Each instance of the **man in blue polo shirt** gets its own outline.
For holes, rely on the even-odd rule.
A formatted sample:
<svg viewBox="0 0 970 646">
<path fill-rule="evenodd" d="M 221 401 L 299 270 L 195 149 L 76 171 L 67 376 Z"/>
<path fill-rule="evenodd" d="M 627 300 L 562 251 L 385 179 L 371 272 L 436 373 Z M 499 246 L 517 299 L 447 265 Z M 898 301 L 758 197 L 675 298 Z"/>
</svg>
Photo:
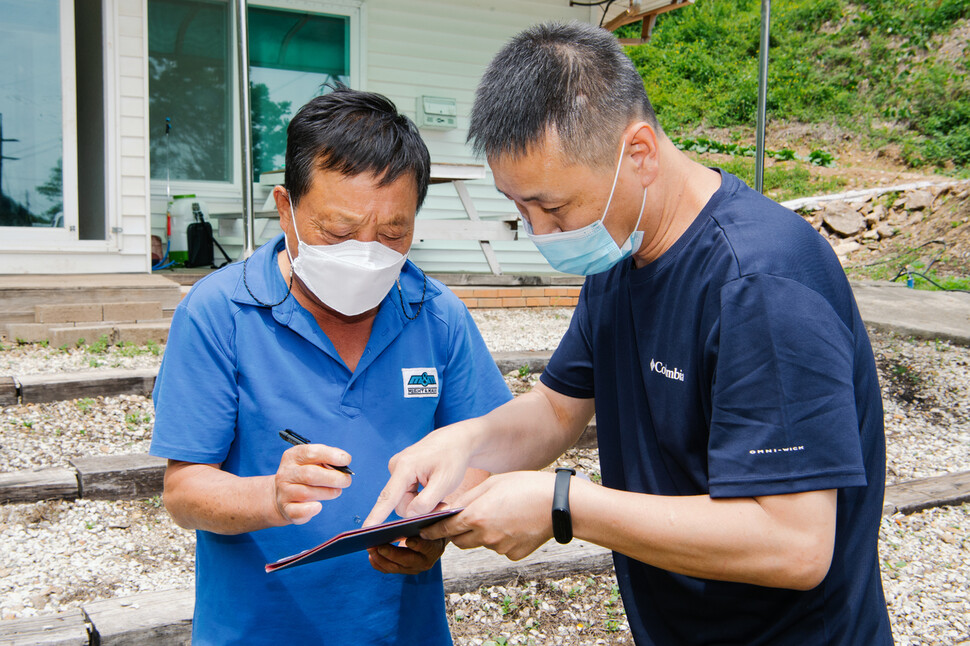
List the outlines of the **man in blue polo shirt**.
<svg viewBox="0 0 970 646">
<path fill-rule="evenodd" d="M 469 137 L 488 158 L 498 189 L 515 202 L 527 233 L 555 269 L 588 276 L 569 329 L 535 389 L 485 416 L 436 431 L 391 460 L 392 476 L 367 520 L 380 520 L 393 508 L 411 514 L 427 511 L 458 485 L 466 465 L 500 473 L 457 499 L 467 510 L 422 532 L 425 538 L 450 537 L 460 548 L 484 545 L 517 560 L 552 537 L 564 543 L 574 536 L 611 548 L 631 631 L 639 645 L 734 644 L 881 646 L 893 643 L 876 554 L 884 486 L 885 452 L 880 394 L 871 347 L 844 273 L 829 245 L 800 217 L 753 191 L 728 173 L 703 167 L 682 154 L 662 132 L 636 70 L 610 33 L 584 24 L 552 24 L 534 27 L 514 38 L 491 63 L 477 91 Z M 558 473 L 528 472 L 552 461 L 578 438 L 595 406 L 603 486 Z"/>
<path fill-rule="evenodd" d="M 406 260 L 416 213 L 426 195 L 430 169 L 429 154 L 414 125 L 382 96 L 340 88 L 303 106 L 288 127 L 285 186 L 273 190 L 284 234 L 257 250 L 247 261 L 230 265 L 198 282 L 177 308 L 154 393 L 156 417 L 151 453 L 168 458 L 164 495 L 166 507 L 181 526 L 197 530 L 195 644 L 450 644 L 439 563 L 444 541 L 412 538 L 403 546 L 389 545 L 267 575 L 263 565 L 313 546 L 342 531 L 360 527 L 383 482 L 388 458 L 434 429 L 487 412 L 512 398 L 466 308 L 443 286 Z M 290 448 L 278 435 L 282 429 L 291 429 L 312 443 Z M 462 475 L 472 485 L 487 475 L 470 471 Z M 326 465 L 352 465 L 353 478 Z"/>
</svg>

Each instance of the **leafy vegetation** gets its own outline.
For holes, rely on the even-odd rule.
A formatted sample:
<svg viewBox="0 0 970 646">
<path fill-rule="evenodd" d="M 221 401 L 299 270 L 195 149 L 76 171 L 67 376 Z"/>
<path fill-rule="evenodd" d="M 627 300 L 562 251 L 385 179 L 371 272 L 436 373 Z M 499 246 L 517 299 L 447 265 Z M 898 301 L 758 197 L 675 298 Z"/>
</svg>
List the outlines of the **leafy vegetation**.
<svg viewBox="0 0 970 646">
<path fill-rule="evenodd" d="M 873 148 L 890 144 L 898 145 L 902 159 L 911 166 L 932 165 L 970 171 L 970 47 L 944 49 L 938 45 L 970 16 L 970 0 L 778 0 L 772 3 L 769 80 L 767 104 L 770 119 L 816 124 L 827 123 L 858 134 Z M 756 117 L 760 8 L 758 0 L 699 0 L 689 8 L 660 15 L 650 42 L 627 48 L 630 56 L 640 73 L 663 126 L 672 135 L 700 126 L 753 129 Z M 640 25 L 631 25 L 618 31 L 620 36 L 634 36 Z"/>
<path fill-rule="evenodd" d="M 744 145 L 736 143 L 724 143 L 705 137 L 683 137 L 674 135 L 670 137 L 675 146 L 680 149 L 702 154 L 708 152 L 726 154 L 734 156 L 756 157 L 756 145 Z M 792 149 L 784 148 L 778 151 L 765 150 L 765 156 L 780 161 L 789 161 L 797 159 L 810 162 L 815 165 L 828 167 L 834 165 L 834 156 L 830 153 L 820 150 L 812 150 L 808 156 L 800 157 Z"/>
<path fill-rule="evenodd" d="M 844 177 L 813 175 L 809 169 L 809 164 L 795 161 L 784 165 L 765 166 L 763 178 L 765 194 L 778 201 L 782 201 L 804 196 L 838 192 L 847 184 Z M 750 158 L 735 158 L 717 164 L 720 168 L 737 176 L 750 186 L 754 186 L 755 170 L 755 160 Z"/>
</svg>

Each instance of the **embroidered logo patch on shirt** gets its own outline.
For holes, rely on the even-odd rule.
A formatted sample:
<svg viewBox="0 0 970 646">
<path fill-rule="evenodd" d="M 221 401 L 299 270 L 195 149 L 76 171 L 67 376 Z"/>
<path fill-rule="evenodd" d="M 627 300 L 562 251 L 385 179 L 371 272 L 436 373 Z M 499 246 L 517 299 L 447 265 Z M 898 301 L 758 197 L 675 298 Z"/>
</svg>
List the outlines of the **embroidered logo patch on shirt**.
<svg viewBox="0 0 970 646">
<path fill-rule="evenodd" d="M 439 382 L 436 368 L 431 367 L 427 368 L 402 368 L 404 391 L 404 398 L 425 397 L 437 397 L 439 394 Z"/>
<path fill-rule="evenodd" d="M 669 379 L 684 382 L 684 373 L 678 368 L 669 368 L 661 362 L 651 358 L 650 365 L 650 371 L 660 374 Z"/>
</svg>

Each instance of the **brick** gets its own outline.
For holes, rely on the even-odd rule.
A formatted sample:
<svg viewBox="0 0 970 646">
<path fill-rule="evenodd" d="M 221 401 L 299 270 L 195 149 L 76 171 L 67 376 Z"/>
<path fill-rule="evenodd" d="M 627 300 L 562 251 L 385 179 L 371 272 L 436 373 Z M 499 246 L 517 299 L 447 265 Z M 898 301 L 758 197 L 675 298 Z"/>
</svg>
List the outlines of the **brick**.
<svg viewBox="0 0 970 646">
<path fill-rule="evenodd" d="M 114 343 L 114 329 L 110 326 L 74 326 L 70 327 L 66 326 L 60 327 L 52 326 L 50 330 L 50 346 L 59 347 L 65 345 L 72 346 L 76 344 L 80 339 L 84 339 L 85 343 L 89 345 L 96 342 L 103 335 L 107 335 L 110 343 Z"/>
<path fill-rule="evenodd" d="M 501 307 L 526 307 L 526 298 L 501 298 Z"/>
<path fill-rule="evenodd" d="M 521 290 L 518 288 L 504 288 L 498 290 L 497 296 L 502 297 L 521 297 Z"/>
<path fill-rule="evenodd" d="M 478 299 L 478 308 L 497 308 L 502 307 L 502 298 L 485 298 L 483 299 Z"/>
<path fill-rule="evenodd" d="M 566 296 L 567 292 L 566 288 L 558 287 L 553 288 L 544 288 L 544 295 L 548 297 L 559 296 Z"/>
<path fill-rule="evenodd" d="M 43 323 L 11 323 L 7 325 L 7 330 L 6 334 L 9 341 L 17 341 L 21 340 L 34 343 L 49 340 L 50 331 L 50 326 Z"/>
<path fill-rule="evenodd" d="M 41 305 L 35 305 L 35 323 L 60 323 L 93 322 L 102 320 L 102 306 L 97 303 L 83 303 L 79 304 Z"/>
<path fill-rule="evenodd" d="M 575 305 L 578 299 L 568 297 L 564 296 L 559 296 L 557 297 L 550 297 L 550 306 L 561 307 L 565 307 Z"/>
<path fill-rule="evenodd" d="M 544 295 L 545 288 L 541 287 L 525 287 L 521 289 L 521 296 L 528 298 L 529 297 L 540 297 Z"/>
<path fill-rule="evenodd" d="M 526 305 L 530 307 L 542 307 L 549 306 L 550 302 L 550 299 L 546 297 L 533 296 L 526 298 Z"/>
<path fill-rule="evenodd" d="M 566 295 L 572 297 L 578 298 L 581 292 L 582 287 L 571 287 L 566 289 Z"/>
<path fill-rule="evenodd" d="M 477 308 L 478 306 L 479 299 L 473 298 L 469 298 L 465 297 L 460 299 L 465 305 L 468 309 Z"/>
<path fill-rule="evenodd" d="M 137 345 L 145 345 L 150 341 L 161 344 L 166 343 L 169 330 L 169 325 L 131 323 L 133 324 L 124 324 L 116 326 L 116 342 L 120 342 L 131 343 Z"/>
<path fill-rule="evenodd" d="M 464 287 L 454 287 L 450 288 L 452 292 L 460 298 L 474 296 L 474 288 Z"/>
<path fill-rule="evenodd" d="M 157 319 L 162 318 L 162 308 L 160 302 L 127 302 L 125 303 L 105 303 L 103 306 L 103 320 L 108 321 L 135 321 L 139 319 Z"/>
<path fill-rule="evenodd" d="M 492 288 L 478 288 L 474 290 L 474 296 L 481 298 L 493 298 L 499 296 L 499 290 Z"/>
</svg>

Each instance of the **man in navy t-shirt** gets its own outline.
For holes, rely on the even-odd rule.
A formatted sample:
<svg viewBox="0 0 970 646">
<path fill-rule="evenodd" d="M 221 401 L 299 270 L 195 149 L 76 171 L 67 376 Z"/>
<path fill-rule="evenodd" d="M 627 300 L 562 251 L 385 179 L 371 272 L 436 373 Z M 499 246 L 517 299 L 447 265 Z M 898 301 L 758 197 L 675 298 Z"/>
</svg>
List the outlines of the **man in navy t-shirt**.
<svg viewBox="0 0 970 646">
<path fill-rule="evenodd" d="M 662 132 L 634 68 L 610 33 L 584 24 L 539 25 L 518 35 L 495 57 L 478 88 L 469 137 L 488 158 L 497 188 L 516 203 L 526 232 L 555 269 L 588 276 L 569 330 L 534 390 L 484 416 L 434 432 L 390 460 L 391 476 L 369 518 L 379 521 L 394 508 L 409 514 L 426 512 L 459 483 L 466 465 L 500 473 L 454 501 L 466 511 L 423 532 L 425 538 L 450 537 L 460 548 L 484 545 L 517 560 L 551 538 L 564 542 L 574 536 L 611 548 L 631 629 L 638 644 L 892 644 L 878 565 L 877 538 L 884 488 L 885 454 L 881 399 L 871 347 L 844 273 L 829 245 L 801 218 L 748 188 L 734 176 L 690 161 Z M 595 404 L 603 486 L 571 477 L 568 469 L 554 474 L 529 471 L 550 463 L 576 440 L 593 414 Z"/>
</svg>

